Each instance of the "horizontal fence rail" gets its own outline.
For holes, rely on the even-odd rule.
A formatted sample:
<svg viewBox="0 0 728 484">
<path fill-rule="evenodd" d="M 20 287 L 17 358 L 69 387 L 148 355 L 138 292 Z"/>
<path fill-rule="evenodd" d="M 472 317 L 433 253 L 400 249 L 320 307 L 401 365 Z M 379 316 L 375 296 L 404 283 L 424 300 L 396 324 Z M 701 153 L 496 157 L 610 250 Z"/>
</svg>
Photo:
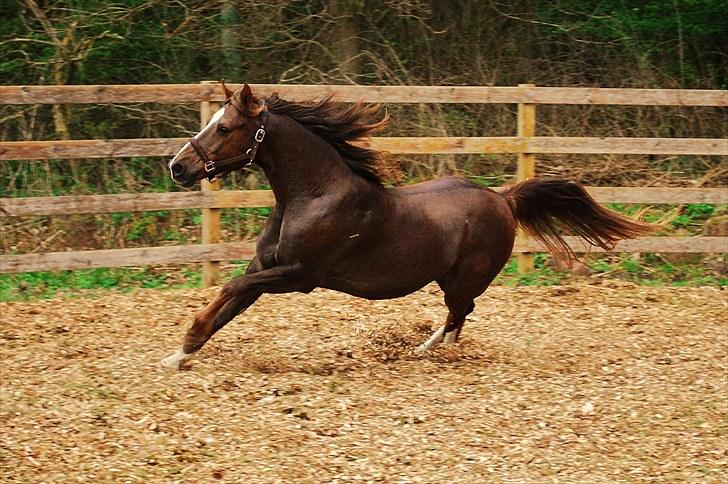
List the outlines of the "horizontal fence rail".
<svg viewBox="0 0 728 484">
<path fill-rule="evenodd" d="M 129 194 L 85 195 L 38 197 L 0 198 L 0 216 L 24 216 L 57 215 L 193 209 L 204 208 L 252 208 L 273 207 L 275 200 L 271 190 L 224 190 L 226 191 L 207 192 L 197 191 Z M 650 187 L 586 187 L 590 194 L 600 203 L 646 204 L 668 204 L 685 203 L 728 204 L 728 188 L 672 188 Z M 503 187 L 494 187 L 496 191 L 501 191 Z"/>
<path fill-rule="evenodd" d="M 704 138 L 642 138 L 546 137 L 375 137 L 369 141 L 354 143 L 393 154 L 482 154 L 515 153 L 550 154 L 654 154 L 677 155 L 728 155 L 728 140 Z M 0 160 L 26 159 L 31 160 L 73 158 L 109 158 L 173 156 L 190 138 L 174 138 L 160 139 L 142 138 L 138 139 L 40 141 L 22 141 L 0 142 Z"/>
<path fill-rule="evenodd" d="M 69 270 L 85 269 L 107 267 L 125 267 L 172 264 L 180 264 L 220 260 L 253 259 L 255 244 L 248 242 L 235 242 L 231 243 L 184 245 L 119 249 L 46 253 L 5 256 L 0 256 L 0 266 L 5 273 L 12 273 L 38 271 Z"/>
<path fill-rule="evenodd" d="M 332 94 L 341 102 L 354 102 L 359 101 L 389 103 L 492 103 L 515 104 L 522 103 L 539 104 L 619 105 L 664 106 L 705 106 L 728 107 L 728 91 L 711 90 L 551 87 L 449 86 L 387 86 L 250 84 L 255 91 L 263 95 L 269 95 L 275 92 L 295 101 L 317 98 Z M 173 103 L 218 102 L 224 100 L 218 84 L 161 84 L 157 85 L 90 85 L 68 86 L 0 86 L 0 104 L 94 104 L 117 103 Z M 227 84 L 232 89 L 238 89 L 243 84 Z"/>
<path fill-rule="evenodd" d="M 0 272 L 9 273 L 62 270 L 74 270 L 107 267 L 126 267 L 191 263 L 208 261 L 249 260 L 255 255 L 255 244 L 250 242 L 230 242 L 226 243 L 183 245 L 135 248 L 14 255 L 0 255 Z M 612 251 L 617 252 L 699 253 L 722 252 L 728 251 L 726 237 L 644 237 L 639 239 L 620 241 Z M 545 252 L 546 248 L 533 238 L 517 238 L 513 253 Z M 605 252 L 601 248 L 589 246 L 577 237 L 565 236 L 565 240 L 576 253 L 596 253 Z"/>
<path fill-rule="evenodd" d="M 728 107 L 728 91 L 708 90 L 538 87 L 530 85 L 511 87 L 475 86 L 362 86 L 340 85 L 280 85 L 260 84 L 252 86 L 256 93 L 267 95 L 276 92 L 291 100 L 315 99 L 332 94 L 341 102 L 422 103 L 518 104 L 518 137 L 377 137 L 359 144 L 394 154 L 472 154 L 518 153 L 518 181 L 533 176 L 535 154 L 624 154 L 728 156 L 728 140 L 705 138 L 535 137 L 535 105 L 591 105 Z M 265 190 L 215 191 L 216 187 L 208 187 L 207 191 L 19 198 L 0 198 L 0 217 L 87 214 L 166 210 L 203 209 L 203 244 L 85 251 L 0 255 L 0 272 L 17 272 L 175 264 L 201 262 L 213 268 L 216 261 L 248 259 L 254 257 L 254 244 L 250 242 L 206 243 L 219 240 L 219 228 L 210 213 L 219 215 L 219 209 L 269 207 L 276 203 L 271 191 Z M 223 100 L 219 83 L 205 82 L 191 85 L 0 86 L 0 104 L 44 104 L 200 103 L 202 125 L 206 124 L 213 105 Z M 176 153 L 188 138 L 139 139 L 68 140 L 60 141 L 0 141 L 0 160 L 92 159 L 138 157 L 168 157 Z M 588 191 L 601 203 L 681 204 L 686 203 L 728 204 L 727 188 L 590 187 Z M 649 237 L 622 241 L 613 249 L 617 252 L 728 253 L 728 237 Z M 542 252 L 546 249 L 535 239 L 519 235 L 514 249 L 516 253 Z M 601 251 L 574 237 L 566 237 L 567 243 L 578 253 Z M 526 256 L 519 256 L 519 267 L 530 259 Z M 215 278 L 205 273 L 206 284 Z M 241 84 L 228 84 L 233 90 Z"/>
</svg>

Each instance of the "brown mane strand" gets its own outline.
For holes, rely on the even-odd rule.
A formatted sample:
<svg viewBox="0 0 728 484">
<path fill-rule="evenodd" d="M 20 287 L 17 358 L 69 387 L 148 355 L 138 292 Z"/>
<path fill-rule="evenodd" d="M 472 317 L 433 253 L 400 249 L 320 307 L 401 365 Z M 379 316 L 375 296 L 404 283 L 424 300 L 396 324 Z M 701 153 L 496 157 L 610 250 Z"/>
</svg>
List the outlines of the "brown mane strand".
<svg viewBox="0 0 728 484">
<path fill-rule="evenodd" d="M 369 123 L 366 119 L 380 114 L 382 105 L 357 102 L 345 109 L 340 109 L 332 94 L 319 101 L 293 102 L 282 99 L 276 93 L 265 100 L 269 110 L 273 113 L 287 115 L 321 137 L 335 148 L 342 157 L 344 161 L 354 172 L 372 182 L 381 185 L 381 179 L 377 166 L 382 157 L 378 151 L 351 144 L 351 142 L 367 138 L 371 132 L 380 129 L 388 122 L 389 118 L 386 114 L 377 122 Z"/>
</svg>

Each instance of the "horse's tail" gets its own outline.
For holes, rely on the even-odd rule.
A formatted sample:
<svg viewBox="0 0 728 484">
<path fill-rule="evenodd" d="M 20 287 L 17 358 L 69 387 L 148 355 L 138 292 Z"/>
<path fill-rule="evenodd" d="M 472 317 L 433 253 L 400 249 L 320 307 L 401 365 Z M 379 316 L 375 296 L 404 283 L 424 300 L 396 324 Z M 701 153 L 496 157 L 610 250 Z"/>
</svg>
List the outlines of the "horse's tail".
<svg viewBox="0 0 728 484">
<path fill-rule="evenodd" d="M 660 227 L 630 219 L 609 210 L 598 204 L 579 183 L 563 179 L 530 179 L 509 188 L 503 194 L 511 206 L 516 219 L 527 232 L 539 240 L 553 253 L 560 252 L 566 254 L 570 262 L 576 256 L 560 234 L 558 229 L 560 225 L 594 245 L 607 250 L 611 249 L 618 240 L 633 238 L 653 232 Z"/>
</svg>

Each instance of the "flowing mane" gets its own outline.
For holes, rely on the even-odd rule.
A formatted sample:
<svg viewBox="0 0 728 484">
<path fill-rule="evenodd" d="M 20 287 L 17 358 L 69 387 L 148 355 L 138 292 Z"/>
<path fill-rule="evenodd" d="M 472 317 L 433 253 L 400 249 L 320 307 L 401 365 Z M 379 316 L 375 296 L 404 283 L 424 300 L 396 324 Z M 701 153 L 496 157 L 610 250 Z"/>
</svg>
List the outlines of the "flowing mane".
<svg viewBox="0 0 728 484">
<path fill-rule="evenodd" d="M 287 115 L 321 137 L 335 148 L 342 157 L 344 161 L 354 172 L 372 182 L 381 185 L 381 179 L 376 167 L 382 156 L 378 151 L 354 145 L 350 142 L 368 137 L 371 132 L 381 128 L 387 123 L 389 118 L 386 114 L 381 120 L 370 123 L 365 118 L 378 115 L 381 110 L 381 105 L 358 102 L 345 109 L 338 107 L 332 94 L 320 101 L 302 102 L 298 103 L 285 100 L 274 94 L 265 101 L 269 110 L 274 113 Z"/>
</svg>

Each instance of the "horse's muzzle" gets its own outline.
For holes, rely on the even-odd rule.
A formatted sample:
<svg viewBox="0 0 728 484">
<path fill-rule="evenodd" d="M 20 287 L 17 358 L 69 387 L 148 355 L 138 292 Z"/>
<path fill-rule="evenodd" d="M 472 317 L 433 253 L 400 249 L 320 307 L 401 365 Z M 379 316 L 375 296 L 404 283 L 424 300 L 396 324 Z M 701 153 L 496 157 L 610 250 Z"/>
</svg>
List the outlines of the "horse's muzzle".
<svg viewBox="0 0 728 484">
<path fill-rule="evenodd" d="M 195 177 L 190 177 L 184 165 L 178 162 L 172 162 L 169 167 L 171 177 L 174 182 L 184 187 L 190 187 L 194 185 L 196 181 Z"/>
</svg>

